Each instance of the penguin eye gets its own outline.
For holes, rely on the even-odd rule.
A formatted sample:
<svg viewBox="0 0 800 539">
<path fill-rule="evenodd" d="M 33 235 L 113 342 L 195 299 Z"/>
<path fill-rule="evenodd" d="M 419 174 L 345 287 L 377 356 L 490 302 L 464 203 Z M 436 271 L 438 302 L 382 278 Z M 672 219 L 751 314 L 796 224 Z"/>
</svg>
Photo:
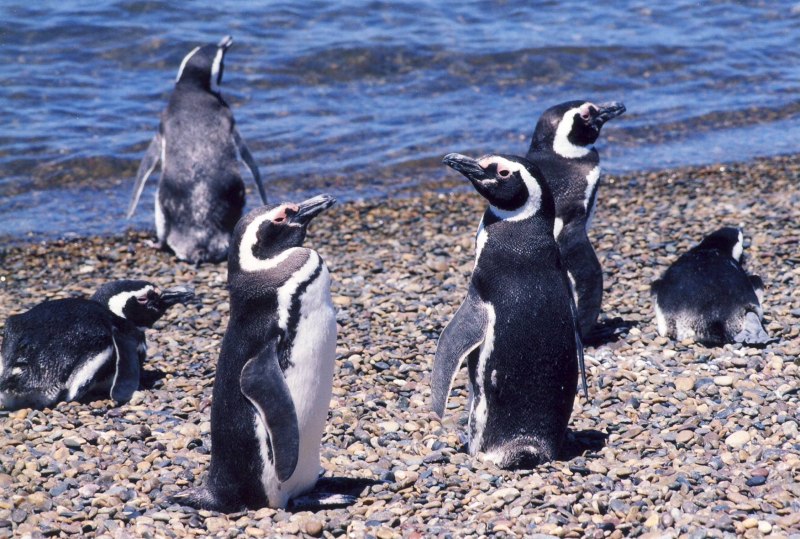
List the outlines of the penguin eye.
<svg viewBox="0 0 800 539">
<path fill-rule="evenodd" d="M 506 169 L 502 169 L 498 171 L 498 173 L 501 177 L 506 178 L 509 176 L 510 172 L 510 171 Z"/>
<path fill-rule="evenodd" d="M 278 217 L 273 220 L 274 223 L 282 223 L 285 219 L 285 218 L 281 216 L 282 217 Z"/>
<path fill-rule="evenodd" d="M 138 296 L 137 299 L 138 303 L 142 304 L 146 304 L 148 300 L 147 294 L 142 296 Z"/>
</svg>

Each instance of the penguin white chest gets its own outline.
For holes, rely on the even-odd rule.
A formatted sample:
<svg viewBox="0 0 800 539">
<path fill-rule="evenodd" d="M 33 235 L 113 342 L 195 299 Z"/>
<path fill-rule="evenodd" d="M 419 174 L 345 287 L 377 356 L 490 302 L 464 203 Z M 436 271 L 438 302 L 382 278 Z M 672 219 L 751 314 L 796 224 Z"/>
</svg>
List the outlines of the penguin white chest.
<svg viewBox="0 0 800 539">
<path fill-rule="evenodd" d="M 299 420 L 302 426 L 301 408 L 318 400 L 320 408 L 326 411 L 330 400 L 337 333 L 335 312 L 330 293 L 330 277 L 327 269 L 320 259 L 319 274 L 296 296 L 299 300 L 299 315 L 294 319 L 290 318 L 288 323 L 296 323 L 295 328 L 287 328 L 294 333 L 289 364 L 285 373 L 288 385 L 294 398 Z"/>
<path fill-rule="evenodd" d="M 596 206 L 597 194 L 597 184 L 600 177 L 601 170 L 599 166 L 596 166 L 590 171 L 586 177 L 586 188 L 584 196 L 584 207 L 588 214 L 586 221 L 586 231 L 588 232 L 594 216 Z"/>
<path fill-rule="evenodd" d="M 287 481 L 280 484 L 270 466 L 265 466 L 263 482 L 271 506 L 284 506 L 288 500 L 309 490 L 316 484 L 320 469 L 319 454 L 332 392 L 337 330 L 335 312 L 330 293 L 330 275 L 324 263 L 317 254 L 313 253 L 306 264 L 279 291 L 280 325 L 291 339 L 289 359 L 289 364 L 284 373 L 295 409 L 300 437 L 297 465 L 293 474 Z"/>
</svg>

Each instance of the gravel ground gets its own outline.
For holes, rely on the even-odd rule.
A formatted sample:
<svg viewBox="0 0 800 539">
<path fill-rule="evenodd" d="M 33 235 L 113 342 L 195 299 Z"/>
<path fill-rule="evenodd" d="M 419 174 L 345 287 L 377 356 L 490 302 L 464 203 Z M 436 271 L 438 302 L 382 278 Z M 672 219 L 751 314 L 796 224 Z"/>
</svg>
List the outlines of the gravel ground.
<svg viewBox="0 0 800 539">
<path fill-rule="evenodd" d="M 0 536 L 272 536 L 281 535 L 405 537 L 550 534 L 570 537 L 755 536 L 800 537 L 800 455 L 798 393 L 800 342 L 800 223 L 800 157 L 783 157 L 749 163 L 605 178 L 592 235 L 607 276 L 603 318 L 609 339 L 586 349 L 591 399 L 577 398 L 564 458 L 531 471 L 507 472 L 468 458 L 460 437 L 466 425 L 466 368 L 460 374 L 443 423 L 430 412 L 428 378 L 438 335 L 464 297 L 473 261 L 473 236 L 485 204 L 456 177 L 436 189 L 459 186 L 454 194 L 428 193 L 398 200 L 352 203 L 334 207 L 312 224 L 308 244 L 318 249 L 331 268 L 339 325 L 337 372 L 322 455 L 329 484 L 361 494 L 351 507 L 311 513 L 266 509 L 230 515 L 184 510 L 167 502 L 166 497 L 202 481 L 209 462 L 210 399 L 215 364 L 228 313 L 225 266 L 190 267 L 148 247 L 146 233 L 13 247 L 0 256 L 0 321 L 47 298 L 88 295 L 103 281 L 119 278 L 148 278 L 163 286 L 192 282 L 200 297 L 195 305 L 177 306 L 151 332 L 146 386 L 128 404 L 115 408 L 109 400 L 58 404 L 55 409 L 0 412 Z M 745 228 L 749 270 L 764 277 L 767 330 L 780 340 L 760 350 L 729 346 L 711 349 L 689 342 L 673 343 L 656 335 L 648 287 L 677 255 L 723 224 Z"/>
</svg>

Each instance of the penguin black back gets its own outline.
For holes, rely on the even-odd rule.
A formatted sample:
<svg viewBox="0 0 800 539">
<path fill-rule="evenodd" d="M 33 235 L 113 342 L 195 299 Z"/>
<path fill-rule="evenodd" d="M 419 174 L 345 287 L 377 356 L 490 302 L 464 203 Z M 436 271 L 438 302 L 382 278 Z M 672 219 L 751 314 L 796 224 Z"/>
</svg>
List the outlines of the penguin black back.
<svg viewBox="0 0 800 539">
<path fill-rule="evenodd" d="M 466 358 L 470 377 L 471 406 L 469 420 L 470 452 L 508 468 L 531 466 L 555 458 L 562 443 L 574 399 L 582 353 L 570 291 L 553 236 L 554 204 L 547 188 L 535 176 L 540 173 L 535 165 L 519 157 L 492 155 L 476 160 L 457 154 L 445 156 L 445 163 L 462 173 L 490 203 L 478 230 L 475 265 L 467 298 L 440 337 L 432 375 L 433 408 L 441 417 L 456 371 Z"/>
<path fill-rule="evenodd" d="M 74 298 L 46 301 L 21 314 L 10 316 L 6 322 L 0 362 L 0 407 L 17 408 L 26 406 L 43 407 L 64 400 L 77 400 L 93 389 L 105 389 L 116 402 L 125 402 L 138 387 L 140 367 L 146 351 L 143 331 L 159 319 L 170 306 L 188 301 L 194 295 L 189 287 L 176 287 L 162 291 L 147 281 L 115 281 L 102 286 L 92 299 Z"/>
<path fill-rule="evenodd" d="M 245 199 L 244 185 L 239 172 L 239 155 L 250 170 L 265 204 L 266 196 L 257 166 L 243 138 L 236 127 L 232 112 L 220 93 L 225 55 L 232 43 L 231 37 L 225 37 L 218 44 L 196 47 L 184 58 L 178 71 L 176 83 L 158 129 L 139 168 L 128 216 L 132 215 L 148 177 L 160 162 L 161 175 L 156 196 L 155 221 L 160 247 L 174 251 L 179 259 L 197 263 L 222 261 L 226 258 L 231 232 L 242 215 Z"/>
<path fill-rule="evenodd" d="M 757 345 L 766 344 L 770 339 L 762 325 L 763 313 L 761 303 L 763 292 L 763 281 L 757 276 L 748 275 L 742 263 L 744 238 L 741 230 L 733 227 L 724 227 L 707 236 L 697 245 L 679 257 L 652 286 L 652 292 L 659 334 L 680 340 L 691 338 L 707 345 L 715 346 L 735 342 Z"/>
<path fill-rule="evenodd" d="M 540 168 L 543 182 L 549 186 L 555 201 L 556 215 L 554 232 L 564 264 L 575 292 L 582 336 L 588 337 L 600 313 L 602 298 L 602 269 L 587 234 L 595 211 L 600 176 L 599 155 L 594 146 L 603 124 L 625 112 L 625 106 L 617 102 L 597 105 L 589 101 L 569 101 L 547 109 L 537 122 L 526 157 Z"/>
</svg>

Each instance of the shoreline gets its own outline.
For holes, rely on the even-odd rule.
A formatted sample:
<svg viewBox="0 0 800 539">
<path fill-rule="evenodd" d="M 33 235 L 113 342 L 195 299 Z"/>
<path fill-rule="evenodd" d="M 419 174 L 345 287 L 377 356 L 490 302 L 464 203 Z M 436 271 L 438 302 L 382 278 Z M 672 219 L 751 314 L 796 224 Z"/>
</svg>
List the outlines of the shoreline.
<svg viewBox="0 0 800 539">
<path fill-rule="evenodd" d="M 127 404 L 114 408 L 110 400 L 58 404 L 53 410 L 0 412 L 0 487 L 10 495 L 0 502 L 0 536 L 37 532 L 70 535 L 228 535 L 269 536 L 279 534 L 403 536 L 411 537 L 542 533 L 568 537 L 697 535 L 800 535 L 800 400 L 798 393 L 800 342 L 800 154 L 736 163 L 603 177 L 591 235 L 606 276 L 602 320 L 623 319 L 613 341 L 585 348 L 590 399 L 576 398 L 564 457 L 530 471 L 510 472 L 476 461 L 463 452 L 459 435 L 466 428 L 466 368 L 458 374 L 444 420 L 440 422 L 429 410 L 428 378 L 437 338 L 464 298 L 473 263 L 474 234 L 486 203 L 457 174 L 449 175 L 430 191 L 414 185 L 417 195 L 339 203 L 312 224 L 306 245 L 318 250 L 330 269 L 339 330 L 334 391 L 322 449 L 324 476 L 359 480 L 363 491 L 354 506 L 314 513 L 265 509 L 229 515 L 182 510 L 164 499 L 202 481 L 208 470 L 210 396 L 219 345 L 228 320 L 225 264 L 193 267 L 145 245 L 149 232 L 28 243 L 0 250 L 0 321 L 45 299 L 91 294 L 100 282 L 117 278 L 148 278 L 160 285 L 195 284 L 199 303 L 172 309 L 148 336 L 148 385 Z M 648 286 L 679 255 L 709 232 L 725 225 L 744 227 L 748 271 L 760 275 L 765 281 L 764 309 L 769 334 L 780 339 L 763 350 L 732 345 L 716 349 L 657 337 Z"/>
<path fill-rule="evenodd" d="M 301 188 L 297 188 L 294 179 L 281 178 L 267 182 L 268 195 L 271 202 L 297 198 L 302 198 L 329 191 L 346 203 L 366 203 L 419 196 L 429 193 L 466 193 L 472 190 L 470 186 L 433 158 L 407 165 L 390 167 L 386 177 L 359 173 L 348 177 L 349 181 L 358 184 L 359 188 L 355 195 L 351 195 L 341 177 L 317 177 Z M 93 237 L 120 238 L 129 232 L 149 231 L 154 237 L 150 192 L 154 191 L 154 183 L 147 189 L 136 214 L 130 222 L 125 219 L 124 213 L 132 185 L 133 177 L 112 179 L 98 185 L 66 184 L 75 188 L 101 190 L 112 196 L 112 214 L 93 224 L 104 229 L 112 219 L 121 224 L 119 229 L 112 232 L 85 235 L 78 233 L 57 234 L 45 233 L 38 239 L 33 239 L 31 232 L 23 236 L 0 232 L 0 251 L 39 242 L 72 241 Z M 623 182 L 637 181 L 642 178 L 658 178 L 712 174 L 724 168 L 758 167 L 762 165 L 775 167 L 800 160 L 800 153 L 759 157 L 745 161 L 712 163 L 704 165 L 687 165 L 676 167 L 647 169 L 603 174 L 604 181 Z M 247 194 L 248 204 L 245 211 L 253 208 L 252 203 L 259 200 L 252 180 L 245 171 L 243 177 Z M 45 194 L 52 189 L 63 189 L 63 185 L 38 190 Z M 28 196 L 37 191 L 27 191 L 21 194 Z M 12 190 L 7 196 L 16 195 Z"/>
</svg>

